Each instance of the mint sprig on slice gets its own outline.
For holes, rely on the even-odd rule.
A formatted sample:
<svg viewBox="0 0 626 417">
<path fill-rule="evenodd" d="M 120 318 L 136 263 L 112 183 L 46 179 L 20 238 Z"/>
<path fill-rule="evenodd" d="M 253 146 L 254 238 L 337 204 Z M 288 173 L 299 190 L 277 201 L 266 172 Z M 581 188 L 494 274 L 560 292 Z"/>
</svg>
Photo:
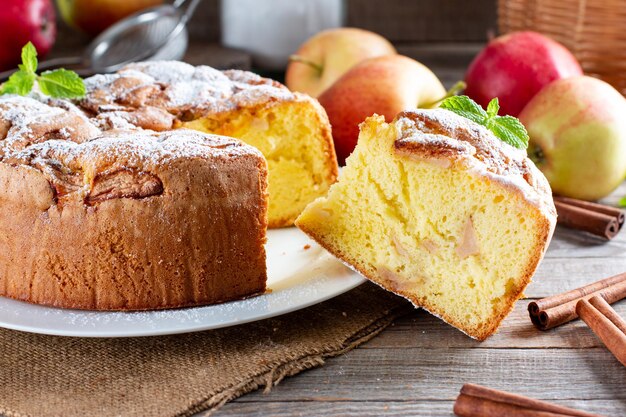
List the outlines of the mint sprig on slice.
<svg viewBox="0 0 626 417">
<path fill-rule="evenodd" d="M 621 207 L 626 208 L 626 196 L 622 197 L 618 202 L 618 205 Z"/>
<path fill-rule="evenodd" d="M 0 94 L 17 94 L 23 96 L 28 95 L 34 86 L 35 82 L 37 82 L 42 93 L 55 98 L 82 98 L 85 94 L 85 88 L 84 83 L 78 74 L 73 71 L 62 69 L 42 72 L 40 76 L 36 74 L 38 64 L 37 57 L 37 51 L 32 43 L 28 42 L 23 48 L 21 54 L 22 63 L 18 65 L 18 70 L 10 76 L 8 80 L 0 86 Z"/>
<path fill-rule="evenodd" d="M 497 137 L 503 141 L 519 149 L 525 149 L 528 147 L 529 139 L 528 133 L 522 123 L 516 118 L 512 116 L 498 116 L 499 106 L 498 98 L 492 99 L 489 103 L 486 111 L 477 103 L 467 96 L 454 96 L 446 98 L 439 107 L 453 112 L 474 122 L 484 126 L 488 129 Z"/>
</svg>

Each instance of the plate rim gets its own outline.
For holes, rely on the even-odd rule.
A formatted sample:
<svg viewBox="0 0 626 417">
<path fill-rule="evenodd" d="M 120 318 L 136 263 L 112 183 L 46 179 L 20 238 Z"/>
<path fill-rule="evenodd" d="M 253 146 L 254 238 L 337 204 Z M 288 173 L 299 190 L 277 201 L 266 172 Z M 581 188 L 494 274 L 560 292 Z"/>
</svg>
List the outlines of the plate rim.
<svg viewBox="0 0 626 417">
<path fill-rule="evenodd" d="M 200 324 L 196 326 L 192 325 L 184 328 L 166 330 L 149 328 L 139 331 L 135 330 L 127 332 L 122 330 L 110 331 L 101 331 L 97 333 L 83 333 L 79 330 L 75 331 L 15 324 L 3 322 L 0 317 L 0 328 L 36 334 L 65 337 L 96 338 L 117 338 L 150 337 L 192 333 L 231 327 L 263 320 L 291 313 L 323 302 L 345 293 L 361 285 L 367 281 L 365 278 L 355 273 L 350 283 L 337 290 L 316 298 L 312 298 L 306 302 L 293 305 L 288 304 L 284 307 L 261 314 L 243 319 L 234 319 L 216 324 Z M 34 304 L 22 301 L 0 296 L 0 303 L 7 301 L 23 304 L 27 304 L 35 308 L 58 310 L 67 310 L 73 312 L 82 312 L 96 314 L 102 313 L 106 314 L 110 313 L 131 314 L 138 312 L 127 312 L 95 311 L 64 309 Z M 198 306 L 176 309 L 176 311 L 184 312 L 196 309 L 210 308 L 216 306 L 243 302 L 247 299 L 204 306 Z M 168 310 L 152 310 L 139 312 L 144 314 L 164 312 Z M 260 297 L 271 295 L 271 293 L 267 293 L 257 296 Z M 302 289 L 306 289 L 306 284 Z"/>
<path fill-rule="evenodd" d="M 0 328 L 37 334 L 68 337 L 103 338 L 146 337 L 190 333 L 240 325 L 283 315 L 321 303 L 351 290 L 367 281 L 363 276 L 327 251 L 300 230 L 293 227 L 268 230 L 268 242 L 275 242 L 271 247 L 266 245 L 268 272 L 277 273 L 281 278 L 277 280 L 268 279 L 268 291 L 256 296 L 215 304 L 169 309 L 134 311 L 103 311 L 68 309 L 37 304 L 0 296 Z M 290 280 L 295 277 L 287 267 L 288 272 L 280 271 L 289 264 L 310 272 L 307 278 L 286 286 L 281 285 L 284 279 Z M 304 243 L 304 249 L 316 249 L 314 258 L 300 258 L 300 250 L 285 250 L 285 245 L 297 247 Z M 337 273 L 332 269 L 335 262 L 345 268 L 346 273 Z"/>
</svg>

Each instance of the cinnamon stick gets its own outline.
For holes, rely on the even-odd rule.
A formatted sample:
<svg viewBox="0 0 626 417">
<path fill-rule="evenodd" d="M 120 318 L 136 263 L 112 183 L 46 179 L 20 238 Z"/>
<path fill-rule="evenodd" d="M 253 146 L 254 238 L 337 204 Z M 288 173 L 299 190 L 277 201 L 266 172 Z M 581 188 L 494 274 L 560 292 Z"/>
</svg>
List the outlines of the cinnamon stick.
<svg viewBox="0 0 626 417">
<path fill-rule="evenodd" d="M 590 298 L 595 295 L 600 295 L 610 304 L 620 300 L 626 297 L 626 273 L 622 273 L 564 293 L 544 298 L 540 300 L 531 302 L 528 306 L 529 315 L 534 325 L 541 330 L 547 330 L 568 322 L 578 317 L 576 310 L 576 305 L 580 299 Z"/>
<path fill-rule="evenodd" d="M 622 210 L 618 208 L 602 204 L 572 198 L 557 196 L 552 197 L 556 203 L 557 200 L 558 202 L 570 205 L 597 212 L 606 214 L 617 218 L 618 223 L 620 227 L 625 223 L 626 217 L 626 213 Z"/>
<path fill-rule="evenodd" d="M 577 303 L 576 310 L 579 316 L 601 340 L 612 354 L 626 367 L 626 323 L 601 296 L 594 296 L 588 300 L 582 299 Z"/>
<path fill-rule="evenodd" d="M 492 389 L 473 384 L 465 384 L 461 389 L 460 394 L 455 402 L 454 409 L 454 413 L 460 417 L 499 417 L 503 416 L 512 417 L 603 417 L 599 415 L 586 412 L 506 392 Z"/>
<path fill-rule="evenodd" d="M 604 298 L 598 296 L 594 296 L 587 301 L 611 321 L 622 333 L 626 334 L 626 322 L 610 305 Z"/>
<path fill-rule="evenodd" d="M 566 203 L 555 199 L 554 203 L 558 214 L 557 220 L 558 224 L 571 228 L 587 232 L 609 240 L 615 237 L 620 230 L 621 226 L 619 222 L 620 217 L 608 214 L 604 211 L 598 211 Z"/>
</svg>

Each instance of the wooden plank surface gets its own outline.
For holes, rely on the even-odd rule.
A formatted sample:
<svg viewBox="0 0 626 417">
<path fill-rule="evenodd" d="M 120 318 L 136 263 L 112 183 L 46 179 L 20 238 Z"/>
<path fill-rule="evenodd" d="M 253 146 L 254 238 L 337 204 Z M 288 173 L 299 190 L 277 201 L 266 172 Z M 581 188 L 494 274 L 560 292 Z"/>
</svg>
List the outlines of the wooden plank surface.
<svg viewBox="0 0 626 417">
<path fill-rule="evenodd" d="M 553 400 L 580 399 L 623 400 L 626 407 L 626 371 L 609 352 L 602 348 L 568 349 L 531 349 L 415 348 L 393 349 L 357 349 L 336 360 L 334 366 L 324 366 L 289 379 L 268 394 L 259 391 L 240 398 L 238 402 L 309 401 L 394 401 L 406 399 L 420 400 L 455 400 L 462 383 L 470 382 L 523 393 L 540 399 Z M 592 398 L 582 397 L 585 393 Z"/>
<path fill-rule="evenodd" d="M 267 393 L 254 392 L 229 404 L 213 415 L 220 416 L 432 416 L 451 417 L 454 399 L 463 383 L 471 382 L 522 394 L 613 417 L 626 416 L 626 371 L 581 320 L 544 332 L 535 329 L 528 318 L 527 307 L 530 300 L 565 291 L 626 270 L 626 230 L 610 243 L 559 227 L 531 285 L 525 291 L 526 299 L 520 300 L 497 334 L 483 342 L 474 341 L 426 312 L 418 310 L 400 319 L 368 343 L 340 357 L 329 360 L 324 366 L 287 379 Z M 626 182 L 606 201 L 615 203 L 620 196 L 626 195 Z M 626 300 L 613 305 L 619 314 L 626 317 Z"/>
<path fill-rule="evenodd" d="M 507 349 L 512 348 L 520 349 L 527 348 L 553 348 L 557 349 L 568 348 L 591 348 L 602 347 L 601 343 L 583 322 L 577 320 L 549 331 L 539 331 L 530 322 L 527 310 L 527 306 L 530 300 L 520 300 L 513 311 L 505 320 L 497 334 L 483 342 L 478 342 L 464 335 L 435 317 L 422 310 L 400 319 L 379 336 L 362 347 L 364 349 L 445 348 Z M 626 302 L 615 303 L 615 310 L 626 318 Z"/>
<path fill-rule="evenodd" d="M 307 416 L 375 417 L 439 416 L 452 417 L 452 401 L 448 400 L 443 401 L 415 400 L 418 395 L 414 394 L 411 399 L 379 402 L 375 401 L 361 402 L 341 401 L 288 402 L 258 403 L 252 402 L 239 404 L 235 407 L 228 405 L 219 413 L 213 414 L 222 417 L 261 415 L 280 417 Z M 567 400 L 554 402 L 567 406 L 607 415 L 623 406 L 623 400 Z M 264 414 L 258 413 L 261 406 Z"/>
</svg>

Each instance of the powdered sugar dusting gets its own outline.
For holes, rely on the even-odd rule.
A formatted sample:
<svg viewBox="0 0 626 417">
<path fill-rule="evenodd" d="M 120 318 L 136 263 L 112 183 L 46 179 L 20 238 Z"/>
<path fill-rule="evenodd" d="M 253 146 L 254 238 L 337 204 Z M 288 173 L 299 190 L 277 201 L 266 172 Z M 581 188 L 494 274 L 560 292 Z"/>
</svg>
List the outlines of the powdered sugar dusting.
<svg viewBox="0 0 626 417">
<path fill-rule="evenodd" d="M 94 173 L 113 169 L 131 167 L 147 171 L 153 170 L 159 166 L 168 164 L 176 159 L 199 158 L 209 159 L 220 158 L 235 158 L 252 154 L 261 157 L 261 152 L 235 139 L 214 135 L 207 135 L 191 130 L 181 129 L 176 131 L 164 132 L 114 130 L 106 132 L 98 138 L 82 143 L 64 140 L 50 140 L 30 146 L 26 149 L 15 152 L 8 156 L 8 162 L 40 167 L 45 166 L 50 162 L 66 167 L 70 170 Z"/>
<path fill-rule="evenodd" d="M 253 155 L 262 160 L 260 151 L 236 139 L 207 134 L 187 129 L 159 132 L 137 128 L 124 118 L 126 114 L 122 112 L 111 112 L 89 119 L 71 103 L 60 100 L 50 100 L 40 97 L 27 97 L 4 95 L 0 97 L 0 161 L 14 165 L 26 165 L 39 170 L 54 184 L 61 183 L 71 187 L 69 192 L 84 193 L 83 185 L 89 186 L 89 179 L 102 171 L 132 168 L 144 172 L 153 172 L 177 159 L 202 158 L 209 161 L 219 158 L 235 159 L 240 157 Z M 45 100 L 47 104 L 39 101 L 34 98 Z"/>
<path fill-rule="evenodd" d="M 63 109 L 52 107 L 31 98 L 14 95 L 0 95 L 0 117 L 5 121 L 9 123 L 10 127 L 7 133 L 7 137 L 26 136 L 32 134 L 32 130 L 30 126 L 33 123 L 42 123 L 63 113 Z"/>
<path fill-rule="evenodd" d="M 291 92 L 281 84 L 248 72 L 235 70 L 219 71 L 207 66 L 199 66 L 195 67 L 185 63 L 174 61 L 152 61 L 131 64 L 112 75 L 97 75 L 86 80 L 87 97 L 78 104 L 92 111 L 101 112 L 147 106 L 163 107 L 176 116 L 190 111 L 196 115 L 229 111 L 243 107 L 251 107 L 264 103 L 275 101 L 291 101 L 305 98 L 304 96 Z"/>
<path fill-rule="evenodd" d="M 527 156 L 525 151 L 514 147 L 498 139 L 486 128 L 454 113 L 444 109 L 424 110 L 417 109 L 401 112 L 394 121 L 398 132 L 397 144 L 410 152 L 416 152 L 417 148 L 410 145 L 418 145 L 421 153 L 427 153 L 426 157 L 453 159 L 464 164 L 470 169 L 521 191 L 527 200 L 555 216 L 556 212 L 552 199 L 552 194 L 548 181 Z"/>
<path fill-rule="evenodd" d="M 280 101 L 308 99 L 304 96 L 293 93 L 279 83 L 245 71 L 219 71 L 207 66 L 195 67 L 185 63 L 172 61 L 132 63 L 114 74 L 96 75 L 84 80 L 88 95 L 75 103 L 65 100 L 49 98 L 36 91 L 29 97 L 6 95 L 0 97 L 0 158 L 26 161 L 28 155 L 56 155 L 64 154 L 63 160 L 84 158 L 88 149 L 91 153 L 90 158 L 96 160 L 95 152 L 102 152 L 101 159 L 120 157 L 132 147 L 138 156 L 165 161 L 173 146 L 179 146 L 178 157 L 186 153 L 192 156 L 198 150 L 194 141 L 211 140 L 209 135 L 185 133 L 171 133 L 164 136 L 167 140 L 154 140 L 158 135 L 143 132 L 138 126 L 158 130 L 170 130 L 175 118 L 189 115 L 232 110 Z M 251 147 L 239 145 L 236 149 L 244 153 L 259 153 Z M 75 146 L 86 142 L 86 146 Z"/>
</svg>

